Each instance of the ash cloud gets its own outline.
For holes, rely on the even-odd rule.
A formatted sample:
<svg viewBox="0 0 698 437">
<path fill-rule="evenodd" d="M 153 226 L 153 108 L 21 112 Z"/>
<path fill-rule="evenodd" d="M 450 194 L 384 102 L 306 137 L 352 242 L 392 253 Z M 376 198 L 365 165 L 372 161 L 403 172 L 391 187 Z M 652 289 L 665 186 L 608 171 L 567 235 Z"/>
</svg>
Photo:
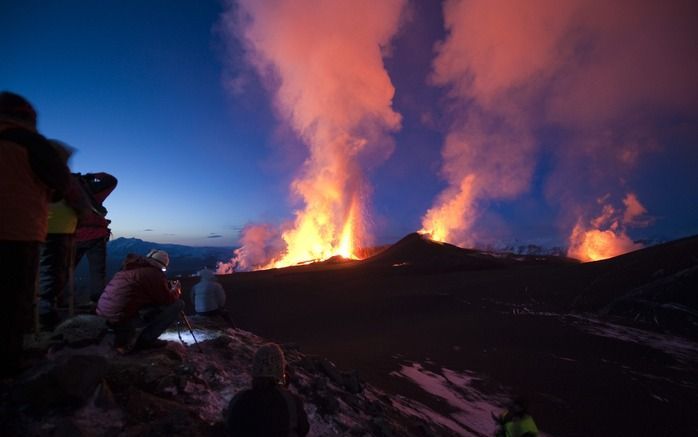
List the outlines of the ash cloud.
<svg viewBox="0 0 698 437">
<path fill-rule="evenodd" d="M 632 191 L 626 180 L 647 154 L 671 147 L 662 141 L 662 126 L 666 119 L 677 114 L 690 114 L 698 104 L 698 59 L 696 49 L 695 3 L 688 1 L 629 1 L 604 2 L 535 0 L 523 2 L 447 0 L 444 4 L 444 20 L 448 36 L 437 45 L 431 84 L 447 88 L 450 113 L 453 118 L 442 149 L 443 162 L 441 173 L 449 185 L 423 218 L 424 231 L 442 230 L 450 241 L 466 245 L 472 241 L 483 202 L 494 199 L 512 199 L 527 193 L 542 151 L 554 155 L 554 169 L 547 178 L 546 197 L 561 206 L 560 223 L 566 233 L 582 215 L 596 214 L 594 202 L 603 193 L 614 192 L 616 196 Z M 543 132 L 554 131 L 559 138 L 552 146 L 543 146 Z M 627 214 L 638 207 L 627 205 Z M 448 216 L 455 211 L 460 217 Z"/>
</svg>

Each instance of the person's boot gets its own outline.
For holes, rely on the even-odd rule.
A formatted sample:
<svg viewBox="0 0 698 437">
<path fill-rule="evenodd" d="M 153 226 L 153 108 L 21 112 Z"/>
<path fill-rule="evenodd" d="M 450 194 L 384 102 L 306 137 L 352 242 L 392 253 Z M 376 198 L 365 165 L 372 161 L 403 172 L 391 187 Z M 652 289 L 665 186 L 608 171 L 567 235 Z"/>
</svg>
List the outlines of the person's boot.
<svg viewBox="0 0 698 437">
<path fill-rule="evenodd" d="M 39 323 L 40 331 L 48 332 L 53 331 L 60 322 L 60 318 L 58 314 L 55 310 L 42 314 L 39 314 Z"/>
</svg>

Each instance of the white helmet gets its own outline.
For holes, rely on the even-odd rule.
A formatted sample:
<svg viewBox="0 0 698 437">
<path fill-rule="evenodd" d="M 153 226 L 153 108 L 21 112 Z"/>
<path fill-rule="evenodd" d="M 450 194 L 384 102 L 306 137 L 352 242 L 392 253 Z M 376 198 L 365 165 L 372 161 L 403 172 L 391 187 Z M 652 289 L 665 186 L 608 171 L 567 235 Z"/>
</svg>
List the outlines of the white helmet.
<svg viewBox="0 0 698 437">
<path fill-rule="evenodd" d="M 168 267 L 169 263 L 169 255 L 165 251 L 157 249 L 152 249 L 146 256 L 146 258 L 155 262 L 161 267 L 162 267 L 163 271 Z"/>
</svg>

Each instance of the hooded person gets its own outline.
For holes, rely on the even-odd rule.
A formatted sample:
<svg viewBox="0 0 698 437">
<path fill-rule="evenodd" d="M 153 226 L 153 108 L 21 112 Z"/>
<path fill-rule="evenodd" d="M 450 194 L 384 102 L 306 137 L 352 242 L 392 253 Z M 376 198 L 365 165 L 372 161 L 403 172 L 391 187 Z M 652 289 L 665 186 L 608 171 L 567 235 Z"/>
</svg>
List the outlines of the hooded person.
<svg viewBox="0 0 698 437">
<path fill-rule="evenodd" d="M 0 377 L 15 375 L 21 368 L 23 334 L 30 331 L 32 326 L 32 303 L 34 298 L 38 268 L 39 248 L 47 233 L 48 219 L 48 205 L 50 201 L 60 199 L 67 189 L 70 176 L 69 170 L 56 149 L 36 130 L 37 114 L 31 104 L 21 96 L 10 92 L 0 92 L 0 288 L 3 294 L 3 304 L 0 309 Z"/>
<path fill-rule="evenodd" d="M 134 254 L 127 254 L 122 267 L 107 285 L 97 304 L 96 313 L 107 319 L 107 323 L 116 333 L 114 345 L 120 352 L 127 353 L 133 350 L 145 349 L 164 345 L 166 342 L 158 340 L 159 335 L 179 318 L 185 303 L 180 299 L 181 287 L 178 281 L 168 281 L 165 272 L 169 264 L 169 257 L 166 251 L 153 249 L 145 257 Z"/>
<path fill-rule="evenodd" d="M 220 283 L 218 283 L 214 273 L 206 268 L 198 272 L 200 280 L 191 290 L 191 299 L 197 315 L 206 317 L 219 316 L 232 326 L 232 321 L 225 309 L 226 295 L 224 290 Z"/>
<path fill-rule="evenodd" d="M 270 343 L 262 346 L 257 350 L 253 360 L 252 369 L 252 387 L 236 394 L 229 404 L 226 416 L 226 432 L 228 436 L 242 437 L 263 436 L 296 436 L 301 437 L 306 435 L 309 431 L 309 424 L 301 398 L 287 389 L 286 368 L 286 362 L 282 349 L 276 344 Z"/>
<path fill-rule="evenodd" d="M 89 268 L 89 293 L 91 302 L 97 302 L 105 287 L 106 279 L 106 263 L 107 243 L 111 235 L 109 225 L 111 221 L 106 218 L 107 211 L 102 204 L 116 187 L 118 182 L 115 177 L 107 173 L 99 172 L 99 173 L 76 174 L 84 190 L 90 200 L 92 207 L 88 213 L 81 216 L 78 223 L 75 235 L 76 256 L 74 262 L 74 268 L 78 265 L 83 257 L 86 256 Z"/>
</svg>

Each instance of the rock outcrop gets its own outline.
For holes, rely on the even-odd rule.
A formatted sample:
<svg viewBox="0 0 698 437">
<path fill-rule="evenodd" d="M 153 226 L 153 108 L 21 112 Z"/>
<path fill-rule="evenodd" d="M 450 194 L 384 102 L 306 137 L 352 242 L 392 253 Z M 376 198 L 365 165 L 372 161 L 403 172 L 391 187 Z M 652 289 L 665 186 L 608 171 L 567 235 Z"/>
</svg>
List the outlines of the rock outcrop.
<svg viewBox="0 0 698 437">
<path fill-rule="evenodd" d="M 165 338 L 171 339 L 166 347 L 122 356 L 110 349 L 111 336 L 96 316 L 79 316 L 64 322 L 47 341 L 34 345 L 35 352 L 43 347 L 45 357 L 15 380 L 3 382 L 0 387 L 1 421 L 6 435 L 137 436 L 141 435 L 162 436 L 171 435 L 212 436 L 224 434 L 223 421 L 225 409 L 233 395 L 250 384 L 248 370 L 257 347 L 267 341 L 246 331 L 228 328 L 208 319 L 192 317 L 193 333 L 201 348 L 194 347 L 192 335 L 186 330 L 165 332 Z M 295 344 L 284 344 L 284 349 L 290 369 L 290 388 L 304 399 L 311 426 L 310 435 L 400 436 L 449 435 L 447 431 L 413 416 L 409 416 L 392 406 L 390 397 L 362 381 L 356 371 L 341 371 L 335 364 L 322 357 L 303 354 Z"/>
</svg>

